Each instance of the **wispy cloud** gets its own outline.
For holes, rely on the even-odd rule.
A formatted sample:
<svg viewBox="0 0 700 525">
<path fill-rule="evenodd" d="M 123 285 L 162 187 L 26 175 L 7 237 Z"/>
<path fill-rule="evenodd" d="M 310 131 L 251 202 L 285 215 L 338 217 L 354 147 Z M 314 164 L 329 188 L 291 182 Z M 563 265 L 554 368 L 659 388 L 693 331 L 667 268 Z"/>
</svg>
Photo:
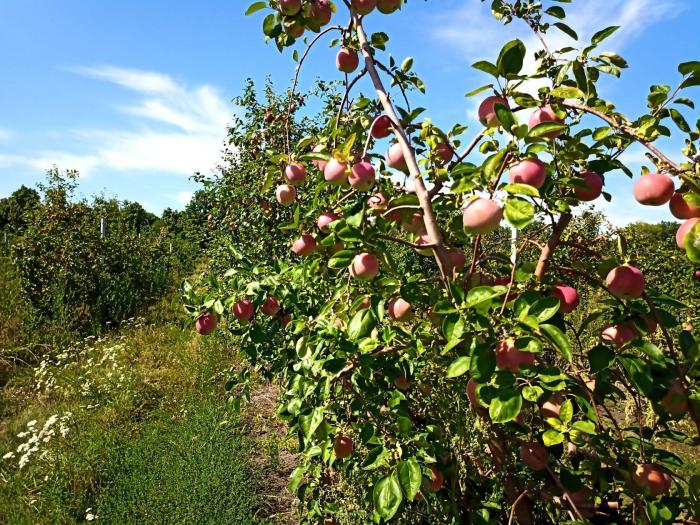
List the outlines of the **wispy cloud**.
<svg viewBox="0 0 700 525">
<path fill-rule="evenodd" d="M 129 90 L 134 96 L 132 101 L 116 108 L 119 113 L 134 116 L 129 127 L 102 127 L 64 130 L 65 136 L 70 138 L 70 149 L 66 145 L 66 151 L 38 151 L 23 155 L 0 154 L 0 166 L 20 164 L 43 170 L 54 164 L 67 169 L 76 169 L 86 176 L 101 169 L 121 171 L 147 171 L 189 176 L 196 171 L 206 172 L 214 167 L 219 159 L 231 110 L 219 92 L 212 86 L 202 85 L 191 88 L 162 73 L 109 66 L 73 67 L 68 70 L 90 79 L 107 82 Z"/>
<path fill-rule="evenodd" d="M 13 137 L 13 133 L 9 130 L 5 128 L 0 127 L 0 141 L 4 141 L 8 140 Z"/>
<path fill-rule="evenodd" d="M 176 193 L 178 194 L 173 195 L 175 201 L 184 206 L 190 203 L 194 195 L 194 193 L 192 192 L 185 191 L 181 192 Z"/>
</svg>

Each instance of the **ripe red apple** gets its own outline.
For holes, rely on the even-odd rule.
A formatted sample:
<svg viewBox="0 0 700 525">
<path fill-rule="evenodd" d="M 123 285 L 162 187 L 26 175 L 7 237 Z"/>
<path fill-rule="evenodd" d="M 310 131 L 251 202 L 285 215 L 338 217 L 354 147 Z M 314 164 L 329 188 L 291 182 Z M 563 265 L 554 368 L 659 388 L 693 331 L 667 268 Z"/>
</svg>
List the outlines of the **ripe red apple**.
<svg viewBox="0 0 700 525">
<path fill-rule="evenodd" d="M 671 381 L 669 389 L 666 395 L 662 399 L 659 404 L 670 414 L 675 417 L 683 416 L 688 411 L 688 400 L 684 388 L 678 380 Z"/>
<path fill-rule="evenodd" d="M 218 323 L 217 318 L 213 313 L 205 312 L 196 319 L 195 324 L 195 328 L 198 333 L 205 336 L 210 334 L 214 332 L 216 328 Z"/>
<path fill-rule="evenodd" d="M 296 186 L 303 184 L 306 180 L 307 173 L 304 165 L 295 163 L 291 163 L 285 167 L 285 177 L 289 184 Z"/>
<path fill-rule="evenodd" d="M 466 390 L 468 399 L 473 406 L 478 409 L 483 408 L 478 400 L 477 395 L 477 388 L 479 385 L 472 379 L 470 379 L 467 384 L 467 388 Z"/>
<path fill-rule="evenodd" d="M 422 213 L 418 212 L 413 212 L 408 218 L 404 218 L 401 222 L 401 227 L 406 231 L 411 233 L 418 234 L 425 231 L 425 225 Z"/>
<path fill-rule="evenodd" d="M 562 404 L 562 399 L 560 394 L 554 394 L 546 401 L 541 405 L 540 410 L 540 414 L 545 418 L 558 418 L 560 413 Z"/>
<path fill-rule="evenodd" d="M 291 314 L 285 314 L 281 319 L 280 321 L 283 328 L 286 328 L 292 320 L 292 318 Z"/>
<path fill-rule="evenodd" d="M 630 265 L 623 265 L 615 268 L 609 272 L 606 278 L 606 285 L 612 294 L 620 298 L 637 298 L 641 296 L 644 291 L 645 284 L 645 280 L 644 276 L 640 270 Z"/>
<path fill-rule="evenodd" d="M 579 177 L 583 180 L 583 184 L 586 187 L 574 187 L 574 194 L 579 200 L 588 202 L 597 199 L 602 194 L 603 180 L 601 176 L 595 172 L 588 170 L 580 172 Z"/>
<path fill-rule="evenodd" d="M 520 459 L 531 469 L 535 471 L 544 470 L 548 464 L 549 458 L 549 453 L 544 446 L 537 442 L 533 442 L 525 443 L 520 446 L 519 451 Z"/>
<path fill-rule="evenodd" d="M 616 326 L 609 325 L 602 331 L 601 336 L 604 341 L 609 342 L 618 347 L 623 346 L 624 344 L 637 338 L 638 334 L 636 330 L 627 323 L 623 323 Z"/>
<path fill-rule="evenodd" d="M 381 215 L 387 208 L 388 199 L 384 193 L 380 192 L 368 198 L 367 203 L 368 207 L 372 210 L 374 215 Z"/>
<path fill-rule="evenodd" d="M 497 202 L 487 198 L 480 197 L 468 203 L 468 204 L 463 210 L 463 225 L 465 230 L 470 233 L 482 235 L 490 233 L 494 231 L 498 228 L 503 217 L 503 211 L 501 207 Z"/>
<path fill-rule="evenodd" d="M 292 186 L 284 184 L 277 187 L 275 194 L 277 202 L 284 206 L 290 206 L 295 202 L 297 194 L 296 189 Z"/>
<path fill-rule="evenodd" d="M 368 281 L 373 279 L 378 275 L 380 266 L 379 261 L 374 255 L 365 252 L 356 255 L 354 258 L 350 268 L 351 275 L 359 280 L 364 280 Z"/>
<path fill-rule="evenodd" d="M 396 11 L 401 5 L 403 0 L 378 0 L 377 4 L 377 8 L 381 13 L 386 14 L 390 14 Z"/>
<path fill-rule="evenodd" d="M 354 448 L 354 444 L 352 438 L 343 435 L 339 435 L 335 437 L 334 444 L 334 450 L 335 454 L 338 458 L 343 459 L 349 457 L 352 453 Z"/>
<path fill-rule="evenodd" d="M 398 377 L 394 379 L 394 384 L 396 388 L 402 391 L 408 391 L 411 386 L 411 380 L 403 370 Z"/>
<path fill-rule="evenodd" d="M 552 291 L 552 296 L 558 299 L 560 303 L 560 307 L 559 310 L 563 313 L 571 313 L 579 304 L 580 299 L 576 289 L 570 286 L 562 285 L 556 285 Z"/>
<path fill-rule="evenodd" d="M 509 173 L 509 178 L 511 183 L 520 183 L 529 185 L 539 189 L 544 183 L 546 179 L 546 166 L 543 162 L 536 158 L 532 158 L 530 159 L 524 159 L 510 168 Z"/>
<path fill-rule="evenodd" d="M 351 3 L 352 6 L 358 14 L 363 15 L 367 15 L 375 8 L 377 4 L 377 0 L 352 0 Z"/>
<path fill-rule="evenodd" d="M 304 234 L 292 244 L 292 251 L 297 255 L 301 257 L 306 257 L 312 255 L 315 251 L 317 246 L 316 241 L 314 237 L 308 234 Z"/>
<path fill-rule="evenodd" d="M 390 300 L 388 304 L 387 310 L 390 317 L 398 321 L 407 321 L 411 319 L 413 313 L 411 304 L 399 297 Z"/>
<path fill-rule="evenodd" d="M 446 143 L 440 143 L 435 146 L 434 152 L 437 158 L 438 165 L 444 165 L 448 163 L 453 157 L 454 151 L 450 145 Z"/>
<path fill-rule="evenodd" d="M 292 19 L 284 20 L 283 27 L 284 32 L 295 39 L 300 38 L 303 34 L 305 30 L 305 27 L 301 21 Z"/>
<path fill-rule="evenodd" d="M 392 168 L 402 171 L 407 171 L 408 169 L 401 145 L 398 143 L 393 143 L 389 148 L 385 155 L 385 160 L 387 165 Z"/>
<path fill-rule="evenodd" d="M 700 269 L 699 269 L 695 271 L 693 275 L 694 275 L 694 278 L 700 280 Z"/>
<path fill-rule="evenodd" d="M 497 103 L 509 109 L 508 101 L 502 97 L 493 95 L 488 97 L 482 101 L 478 109 L 478 117 L 481 123 L 486 127 L 490 128 L 499 126 L 500 122 L 494 108 Z"/>
<path fill-rule="evenodd" d="M 362 300 L 357 307 L 358 311 L 370 308 L 371 304 L 371 300 L 369 296 L 365 296 Z"/>
<path fill-rule="evenodd" d="M 447 252 L 447 257 L 448 261 L 455 273 L 460 271 L 466 266 L 467 260 L 467 256 L 463 251 L 459 250 L 455 250 Z"/>
<path fill-rule="evenodd" d="M 435 465 L 428 466 L 431 471 L 431 476 L 430 480 L 423 480 L 423 486 L 426 491 L 433 493 L 437 492 L 443 487 L 444 481 L 444 475 L 437 469 Z"/>
<path fill-rule="evenodd" d="M 280 305 L 277 299 L 273 296 L 267 296 L 266 300 L 261 308 L 261 312 L 265 315 L 270 316 L 268 317 L 273 317 L 277 315 L 280 309 Z"/>
<path fill-rule="evenodd" d="M 345 73 L 351 73 L 355 71 L 359 65 L 359 56 L 357 52 L 346 48 L 341 48 L 336 56 L 336 65 L 338 70 Z"/>
<path fill-rule="evenodd" d="M 371 131 L 371 136 L 376 139 L 380 139 L 389 136 L 392 130 L 392 125 L 391 120 L 387 115 L 382 115 L 373 121 L 373 125 Z"/>
<path fill-rule="evenodd" d="M 253 317 L 254 311 L 254 306 L 252 301 L 248 299 L 241 299 L 232 306 L 232 312 L 236 318 L 242 321 L 249 321 Z"/>
<path fill-rule="evenodd" d="M 329 229 L 328 227 L 331 223 L 340 219 L 339 215 L 332 211 L 328 211 L 321 214 L 317 220 L 317 228 L 324 233 L 329 233 Z"/>
<path fill-rule="evenodd" d="M 425 248 L 416 248 L 417 253 L 424 256 L 429 256 L 433 255 L 433 251 L 431 245 L 434 243 L 431 243 L 430 236 L 424 229 L 418 233 L 418 238 L 415 243 L 418 246 L 425 246 Z"/>
<path fill-rule="evenodd" d="M 550 122 L 561 123 L 563 122 L 556 114 L 551 106 L 546 105 L 534 110 L 530 116 L 528 124 L 530 129 L 532 129 L 536 126 L 544 122 Z M 542 136 L 553 139 L 559 136 L 564 130 L 559 130 L 557 131 L 553 131 Z"/>
<path fill-rule="evenodd" d="M 647 463 L 638 465 L 634 474 L 634 480 L 639 486 L 646 489 L 650 495 L 655 497 L 666 493 L 670 490 L 672 482 L 671 476 L 657 465 Z"/>
<path fill-rule="evenodd" d="M 348 178 L 348 167 L 347 163 L 338 161 L 332 157 L 327 163 L 324 169 L 324 179 L 334 185 L 340 185 L 346 183 Z"/>
<path fill-rule="evenodd" d="M 700 223 L 700 218 L 692 218 L 687 220 L 681 225 L 677 231 L 676 236 L 676 240 L 677 244 L 681 249 L 685 250 L 685 238 L 694 227 L 696 224 Z"/>
<path fill-rule="evenodd" d="M 328 0 L 316 0 L 311 7 L 310 18 L 312 22 L 321 27 L 329 23 L 331 19 L 332 15 L 332 10 Z"/>
<path fill-rule="evenodd" d="M 675 192 L 669 202 L 669 207 L 671 212 L 676 218 L 684 220 L 694 218 L 700 218 L 700 207 L 694 206 L 687 202 L 683 197 L 683 193 Z"/>
<path fill-rule="evenodd" d="M 284 15 L 289 16 L 293 16 L 297 14 L 301 10 L 302 4 L 301 0 L 279 0 L 278 5 L 280 12 Z"/>
<path fill-rule="evenodd" d="M 369 191 L 374 184 L 376 177 L 376 173 L 371 163 L 366 161 L 362 161 L 354 164 L 348 178 L 350 185 L 358 191 L 363 192 Z"/>
<path fill-rule="evenodd" d="M 518 350 L 516 347 L 513 340 L 505 340 L 498 343 L 495 349 L 497 367 L 504 370 L 508 370 L 514 373 L 517 373 L 521 365 L 530 365 L 534 364 L 534 354 L 530 352 L 526 352 Z"/>
<path fill-rule="evenodd" d="M 315 167 L 322 172 L 324 172 L 325 166 L 326 168 L 327 161 L 314 159 L 313 161 L 312 161 Z M 312 151 L 316 153 L 317 153 L 321 152 L 325 150 L 324 146 L 319 144 L 314 147 Z"/>
<path fill-rule="evenodd" d="M 649 173 L 641 177 L 635 184 L 633 188 L 633 194 L 636 200 L 642 204 L 646 205 L 659 206 L 669 202 L 673 196 L 675 190 L 673 180 L 666 175 L 659 173 Z"/>
</svg>

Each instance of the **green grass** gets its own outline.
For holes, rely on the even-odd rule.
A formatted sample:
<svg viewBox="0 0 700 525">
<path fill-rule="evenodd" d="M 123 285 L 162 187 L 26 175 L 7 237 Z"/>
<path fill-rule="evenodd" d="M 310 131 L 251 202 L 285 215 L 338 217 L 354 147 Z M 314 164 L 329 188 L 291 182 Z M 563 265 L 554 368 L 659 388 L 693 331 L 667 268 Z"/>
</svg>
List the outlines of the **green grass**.
<svg viewBox="0 0 700 525">
<path fill-rule="evenodd" d="M 129 524 L 192 523 L 265 523 L 255 515 L 262 506 L 257 496 L 261 479 L 249 462 L 250 441 L 240 432 L 237 417 L 227 409 L 222 392 L 229 368 L 235 365 L 235 354 L 215 338 L 199 338 L 190 327 L 182 329 L 182 319 L 173 306 L 165 301 L 148 312 L 149 322 L 137 321 L 99 340 L 91 339 L 70 347 L 60 346 L 48 351 L 37 367 L 17 366 L 0 391 L 0 456 L 13 450 L 15 456 L 0 460 L 0 523 L 11 525 L 84 523 L 88 514 L 98 515 L 97 523 Z M 52 417 L 67 417 L 65 436 L 60 435 L 58 422 L 53 425 L 54 433 L 46 444 L 40 439 L 38 449 L 21 469 L 17 449 L 29 436 L 18 437 L 34 419 L 36 435 Z"/>
</svg>

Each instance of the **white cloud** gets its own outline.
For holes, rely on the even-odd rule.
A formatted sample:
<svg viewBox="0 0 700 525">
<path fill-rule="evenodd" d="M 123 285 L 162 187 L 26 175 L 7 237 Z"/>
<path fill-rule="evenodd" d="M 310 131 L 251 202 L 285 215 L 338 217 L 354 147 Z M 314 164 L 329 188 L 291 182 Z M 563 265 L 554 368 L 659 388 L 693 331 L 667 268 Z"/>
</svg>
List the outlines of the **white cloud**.
<svg viewBox="0 0 700 525">
<path fill-rule="evenodd" d="M 194 195 L 194 193 L 192 192 L 185 191 L 177 193 L 173 196 L 175 200 L 175 201 L 184 206 L 185 206 L 190 203 Z"/>
<path fill-rule="evenodd" d="M 116 128 L 68 129 L 63 132 L 71 151 L 39 151 L 21 155 L 0 155 L 0 166 L 23 165 L 43 170 L 55 165 L 67 169 L 78 169 L 83 177 L 102 169 L 121 171 L 149 171 L 188 176 L 197 171 L 206 172 L 216 166 L 220 156 L 231 111 L 227 103 L 214 87 L 206 85 L 190 88 L 161 73 L 106 66 L 93 67 L 75 67 L 68 70 L 86 77 L 111 83 L 135 92 L 133 101 L 117 108 L 118 112 L 136 117 L 135 129 Z"/>
<path fill-rule="evenodd" d="M 9 130 L 5 128 L 0 128 L 0 141 L 4 141 L 8 140 L 13 137 L 13 133 Z"/>
</svg>

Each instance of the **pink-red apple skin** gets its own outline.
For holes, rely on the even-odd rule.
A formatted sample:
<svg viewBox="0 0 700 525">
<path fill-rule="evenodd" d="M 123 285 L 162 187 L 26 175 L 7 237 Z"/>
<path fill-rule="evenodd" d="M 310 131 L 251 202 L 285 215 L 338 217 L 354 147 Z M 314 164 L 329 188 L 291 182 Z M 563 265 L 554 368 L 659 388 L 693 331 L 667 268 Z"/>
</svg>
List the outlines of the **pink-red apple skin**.
<svg viewBox="0 0 700 525">
<path fill-rule="evenodd" d="M 312 21 L 321 27 L 329 23 L 332 17 L 332 10 L 328 0 L 316 0 L 313 4 L 311 8 L 310 15 Z"/>
<path fill-rule="evenodd" d="M 483 408 L 479 401 L 478 402 L 477 393 L 478 383 L 475 382 L 474 379 L 470 379 L 467 384 L 467 388 L 466 390 L 468 399 L 473 406 L 478 409 Z"/>
<path fill-rule="evenodd" d="M 285 184 L 277 187 L 275 194 L 278 203 L 283 206 L 290 206 L 295 202 L 297 194 L 295 187 Z"/>
<path fill-rule="evenodd" d="M 521 365 L 532 365 L 534 362 L 534 354 L 529 352 L 525 352 L 518 350 L 512 340 L 505 340 L 498 343 L 495 349 L 496 361 L 497 367 L 503 370 L 508 370 L 514 373 L 517 373 Z"/>
<path fill-rule="evenodd" d="M 395 143 L 390 146 L 386 153 L 385 158 L 386 164 L 390 167 L 402 171 L 407 171 L 408 169 L 405 157 L 400 143 Z"/>
<path fill-rule="evenodd" d="M 695 279 L 700 280 L 700 270 L 696 270 L 693 275 Z"/>
<path fill-rule="evenodd" d="M 430 466 L 431 474 L 430 480 L 424 480 L 423 485 L 426 491 L 433 493 L 437 492 L 443 487 L 444 481 L 444 475 L 434 466 Z"/>
<path fill-rule="evenodd" d="M 401 227 L 406 231 L 411 233 L 418 234 L 425 231 L 425 225 L 422 213 L 418 212 L 415 212 L 411 214 L 401 222 Z"/>
<path fill-rule="evenodd" d="M 606 278 L 606 285 L 612 294 L 620 298 L 638 298 L 643 294 L 645 286 L 645 279 L 643 273 L 636 267 L 629 265 L 623 265 L 615 268 L 609 272 Z"/>
<path fill-rule="evenodd" d="M 339 161 L 331 157 L 324 168 L 324 179 L 334 185 L 341 185 L 347 182 L 348 178 L 348 167 L 347 163 Z"/>
<path fill-rule="evenodd" d="M 355 71 L 359 65 L 359 56 L 357 52 L 346 48 L 341 48 L 338 52 L 336 56 L 336 65 L 338 70 L 345 73 L 351 73 Z"/>
<path fill-rule="evenodd" d="M 377 0 L 352 0 L 351 5 L 356 10 L 358 14 L 362 15 L 366 15 L 372 12 L 377 4 Z"/>
<path fill-rule="evenodd" d="M 376 256 L 365 252 L 357 255 L 354 257 L 350 271 L 352 276 L 360 280 L 372 280 L 378 275 L 380 267 L 379 261 Z"/>
<path fill-rule="evenodd" d="M 580 172 L 579 176 L 583 181 L 583 186 L 574 188 L 574 194 L 579 200 L 588 202 L 597 199 L 602 194 L 603 180 L 601 176 L 598 173 L 588 170 Z"/>
<path fill-rule="evenodd" d="M 263 304 L 261 308 L 261 312 L 265 315 L 272 317 L 276 316 L 280 309 L 280 305 L 276 297 L 272 296 L 268 296 Z"/>
<path fill-rule="evenodd" d="M 293 163 L 288 165 L 285 169 L 285 177 L 289 184 L 296 186 L 303 184 L 306 180 L 307 172 L 306 174 L 306 169 L 302 164 Z"/>
<path fill-rule="evenodd" d="M 555 394 L 542 404 L 540 408 L 540 414 L 545 418 L 559 418 L 562 402 L 561 396 Z"/>
<path fill-rule="evenodd" d="M 647 463 L 638 465 L 633 477 L 636 483 L 647 490 L 650 495 L 656 497 L 665 494 L 670 490 L 672 482 L 671 476 L 657 465 Z"/>
<path fill-rule="evenodd" d="M 398 10 L 401 5 L 403 0 L 377 0 L 377 8 L 381 13 L 386 14 L 390 14 Z"/>
<path fill-rule="evenodd" d="M 478 109 L 478 117 L 481 123 L 486 127 L 490 128 L 499 126 L 500 122 L 495 111 L 495 105 L 498 104 L 504 106 L 505 108 L 509 108 L 508 101 L 502 97 L 493 95 L 486 98 L 482 101 Z"/>
<path fill-rule="evenodd" d="M 547 105 L 536 109 L 533 112 L 530 116 L 528 124 L 530 129 L 532 129 L 536 126 L 542 123 L 547 122 L 562 123 L 562 121 L 556 114 L 551 106 Z M 564 130 L 558 130 L 542 135 L 547 138 L 553 139 L 559 136 Z"/>
<path fill-rule="evenodd" d="M 253 317 L 254 311 L 254 306 L 252 301 L 248 299 L 241 299 L 232 306 L 232 312 L 236 318 L 242 321 L 249 321 Z"/>
<path fill-rule="evenodd" d="M 327 161 L 314 159 L 313 164 L 319 171 L 324 172 L 325 166 L 326 168 Z M 319 144 L 314 147 L 312 151 L 316 153 L 324 152 L 325 148 L 324 146 Z"/>
<path fill-rule="evenodd" d="M 407 321 L 411 319 L 413 313 L 411 304 L 399 297 L 391 300 L 388 304 L 387 311 L 389 316 L 394 319 L 398 321 Z"/>
<path fill-rule="evenodd" d="M 308 234 L 304 234 L 292 244 L 292 251 L 297 255 L 301 257 L 307 257 L 313 254 L 316 250 L 317 245 L 314 237 Z"/>
<path fill-rule="evenodd" d="M 676 242 L 679 248 L 685 251 L 685 238 L 688 234 L 694 227 L 696 224 L 700 223 L 700 218 L 692 218 L 687 220 L 681 225 L 677 231 L 675 238 L 676 238 Z"/>
<path fill-rule="evenodd" d="M 435 154 L 438 160 L 438 165 L 444 165 L 448 163 L 453 157 L 454 151 L 450 145 L 446 143 L 438 143 L 435 148 Z"/>
<path fill-rule="evenodd" d="M 331 223 L 336 221 L 340 219 L 339 215 L 332 211 L 328 211 L 321 214 L 317 220 L 317 226 L 321 232 L 326 233 L 330 231 L 328 227 Z"/>
<path fill-rule="evenodd" d="M 666 395 L 661 400 L 659 403 L 668 413 L 675 417 L 681 417 L 688 411 L 688 400 L 684 388 L 678 380 L 673 380 L 670 385 Z"/>
<path fill-rule="evenodd" d="M 337 435 L 334 441 L 334 450 L 335 454 L 338 458 L 343 459 L 349 457 L 352 453 L 354 449 L 354 444 L 352 438 L 342 435 Z"/>
<path fill-rule="evenodd" d="M 351 186 L 358 191 L 363 192 L 369 191 L 375 183 L 376 175 L 374 168 L 370 162 L 363 161 L 354 164 L 348 178 L 348 180 Z"/>
<path fill-rule="evenodd" d="M 531 469 L 535 471 L 540 471 L 545 469 L 548 463 L 550 455 L 544 446 L 537 442 L 529 442 L 521 445 L 519 449 L 519 455 L 521 460 Z"/>
<path fill-rule="evenodd" d="M 216 328 L 218 323 L 217 318 L 214 314 L 207 312 L 198 317 L 195 322 L 195 328 L 198 333 L 205 336 L 210 334 L 214 332 Z"/>
<path fill-rule="evenodd" d="M 468 204 L 463 210 L 463 226 L 466 231 L 473 234 L 483 235 L 495 231 L 499 226 L 503 218 L 503 211 L 500 205 L 496 201 L 486 198 L 479 197 Z"/>
<path fill-rule="evenodd" d="M 376 139 L 381 139 L 386 137 L 390 135 L 392 128 L 391 119 L 385 115 L 380 115 L 373 123 L 371 133 L 372 137 Z"/>
<path fill-rule="evenodd" d="M 402 391 L 408 391 L 411 387 L 411 381 L 410 379 L 403 370 L 398 377 L 394 379 L 394 384 L 396 388 Z"/>
<path fill-rule="evenodd" d="M 615 326 L 612 325 L 608 326 L 602 331 L 601 336 L 604 341 L 612 343 L 615 347 L 620 347 L 638 337 L 638 332 L 631 326 L 627 323 L 623 323 Z"/>
<path fill-rule="evenodd" d="M 297 14 L 301 10 L 302 4 L 301 0 L 279 0 L 278 7 L 281 13 L 287 16 L 293 16 Z"/>
<path fill-rule="evenodd" d="M 559 310 L 564 313 L 570 313 L 578 307 L 580 300 L 577 290 L 571 286 L 561 285 L 556 285 L 552 291 L 552 296 L 558 299 L 560 303 L 560 306 Z"/>
<path fill-rule="evenodd" d="M 453 270 L 457 272 L 461 271 L 466 265 L 467 261 L 467 257 L 464 251 L 458 250 L 454 250 L 447 253 L 447 258 Z"/>
<path fill-rule="evenodd" d="M 665 174 L 657 173 L 649 173 L 640 177 L 633 187 L 633 194 L 636 200 L 644 205 L 659 206 L 665 204 L 670 201 L 673 196 L 675 190 L 673 180 Z"/>
<path fill-rule="evenodd" d="M 547 173 L 545 164 L 537 158 L 532 158 L 530 159 L 525 159 L 512 166 L 509 171 L 509 179 L 511 183 L 517 183 L 526 184 L 540 189 L 545 182 Z"/>
<path fill-rule="evenodd" d="M 684 220 L 695 218 L 700 218 L 700 207 L 693 206 L 684 199 L 683 193 L 675 192 L 669 202 L 669 207 L 671 212 L 676 218 Z"/>
<path fill-rule="evenodd" d="M 305 27 L 300 21 L 296 20 L 286 20 L 283 25 L 283 29 L 285 33 L 292 37 L 296 39 L 300 38 L 305 32 Z"/>
</svg>

